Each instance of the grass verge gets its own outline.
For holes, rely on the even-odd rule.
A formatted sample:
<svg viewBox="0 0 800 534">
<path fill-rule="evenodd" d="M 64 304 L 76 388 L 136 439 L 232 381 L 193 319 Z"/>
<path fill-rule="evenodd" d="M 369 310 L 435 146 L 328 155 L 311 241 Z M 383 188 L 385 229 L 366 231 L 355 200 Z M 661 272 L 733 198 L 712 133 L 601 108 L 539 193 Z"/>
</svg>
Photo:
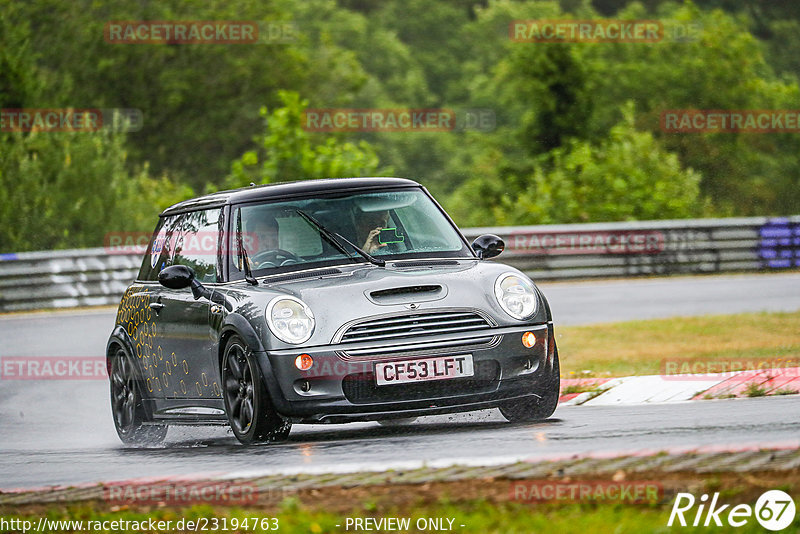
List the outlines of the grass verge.
<svg viewBox="0 0 800 534">
<path fill-rule="evenodd" d="M 762 362 L 774 365 L 800 367 L 800 312 L 784 313 L 759 313 L 646 320 L 584 326 L 559 327 L 556 323 L 556 333 L 562 373 L 562 377 L 652 375 L 662 374 L 665 361 L 719 365 L 728 362 Z"/>
<path fill-rule="evenodd" d="M 177 508 L 166 506 L 113 506 L 105 502 L 71 503 L 0 508 L 0 523 L 13 519 L 29 520 L 36 525 L 42 516 L 52 521 L 83 521 L 83 525 L 62 525 L 58 532 L 86 532 L 88 521 L 117 521 L 140 522 L 134 527 L 92 531 L 137 532 L 164 532 L 211 531 L 210 527 L 216 525 L 216 531 L 249 532 L 276 532 L 275 524 L 278 532 L 317 534 L 362 531 L 366 529 L 347 528 L 347 519 L 406 518 L 411 526 L 402 532 L 424 532 L 449 531 L 460 533 L 614 533 L 681 532 L 765 532 L 753 517 L 741 528 L 666 528 L 676 492 L 689 492 L 696 496 L 719 492 L 720 503 L 753 504 L 766 489 L 781 489 L 793 496 L 800 487 L 800 471 L 741 473 L 720 473 L 702 476 L 692 473 L 640 473 L 640 480 L 657 480 L 664 487 L 659 501 L 634 503 L 606 500 L 516 501 L 508 487 L 515 482 L 500 478 L 428 483 L 416 485 L 396 484 L 347 488 L 335 487 L 302 490 L 292 495 L 269 502 L 261 501 L 245 508 L 206 505 Z M 172 521 L 170 530 L 151 528 L 145 523 L 151 521 Z M 417 521 L 439 520 L 440 528 L 417 528 Z M 194 528 L 175 529 L 179 520 L 194 522 Z M 549 481 L 580 482 L 580 479 L 560 477 Z M 793 522 L 794 532 L 800 525 L 800 513 Z M 691 521 L 696 510 L 687 516 Z M 391 531 L 385 528 L 372 531 Z"/>
</svg>

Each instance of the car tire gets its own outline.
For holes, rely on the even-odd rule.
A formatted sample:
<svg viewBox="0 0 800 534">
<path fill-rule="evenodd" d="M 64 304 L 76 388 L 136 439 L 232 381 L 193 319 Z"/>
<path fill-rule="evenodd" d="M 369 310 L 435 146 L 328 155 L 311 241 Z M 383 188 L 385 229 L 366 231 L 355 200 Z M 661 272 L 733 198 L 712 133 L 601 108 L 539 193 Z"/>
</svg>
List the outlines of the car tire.
<svg viewBox="0 0 800 534">
<path fill-rule="evenodd" d="M 392 427 L 408 425 L 413 423 L 418 419 L 415 417 L 409 417 L 407 418 L 399 418 L 379 420 L 378 419 L 377 423 L 383 426 Z"/>
<path fill-rule="evenodd" d="M 276 411 L 270 399 L 259 367 L 250 349 L 238 335 L 233 335 L 226 344 L 222 365 L 223 398 L 230 426 L 237 439 L 244 444 L 252 444 L 274 442 L 285 440 L 291 429 L 291 422 L 280 416 Z"/>
<path fill-rule="evenodd" d="M 126 444 L 147 445 L 154 445 L 163 442 L 168 430 L 167 425 L 148 423 L 142 397 L 140 383 L 136 375 L 134 361 L 123 348 L 118 348 L 111 361 L 110 390 L 112 414 L 116 431 L 121 441 Z"/>
<path fill-rule="evenodd" d="M 557 406 L 560 393 L 560 367 L 557 346 L 554 350 L 553 369 L 550 379 L 547 384 L 545 392 L 540 398 L 517 400 L 501 404 L 499 408 L 503 416 L 510 422 L 529 422 L 545 420 L 553 414 Z"/>
</svg>

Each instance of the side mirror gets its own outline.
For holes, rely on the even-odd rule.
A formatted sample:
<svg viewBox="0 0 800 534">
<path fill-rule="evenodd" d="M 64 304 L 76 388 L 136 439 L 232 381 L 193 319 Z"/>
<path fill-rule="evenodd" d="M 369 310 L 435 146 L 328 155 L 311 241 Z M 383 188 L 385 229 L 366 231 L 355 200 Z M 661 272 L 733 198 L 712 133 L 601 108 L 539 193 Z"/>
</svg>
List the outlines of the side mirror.
<svg viewBox="0 0 800 534">
<path fill-rule="evenodd" d="M 475 239 L 471 245 L 477 256 L 481 259 L 486 259 L 498 256 L 505 249 L 505 243 L 500 237 L 492 234 L 484 234 Z"/>
<path fill-rule="evenodd" d="M 196 300 L 202 297 L 210 298 L 211 292 L 200 283 L 195 277 L 195 273 L 192 268 L 184 265 L 173 265 L 162 270 L 158 276 L 159 283 L 164 286 L 171 289 L 183 289 L 187 287 L 191 287 L 192 294 Z"/>
<path fill-rule="evenodd" d="M 164 286 L 171 289 L 182 289 L 190 286 L 193 280 L 195 280 L 195 273 L 190 267 L 183 265 L 173 265 L 162 270 L 158 276 L 159 283 Z"/>
</svg>

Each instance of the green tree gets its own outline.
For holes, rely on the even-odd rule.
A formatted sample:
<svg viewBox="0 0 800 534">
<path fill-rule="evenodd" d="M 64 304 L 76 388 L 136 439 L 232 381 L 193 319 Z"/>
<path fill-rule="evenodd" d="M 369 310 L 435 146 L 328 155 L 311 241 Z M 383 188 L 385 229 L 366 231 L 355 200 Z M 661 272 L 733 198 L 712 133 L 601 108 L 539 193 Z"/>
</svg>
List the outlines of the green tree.
<svg viewBox="0 0 800 534">
<path fill-rule="evenodd" d="M 132 173 L 125 168 L 126 152 L 123 136 L 104 132 L 79 132 L 70 133 L 30 132 L 0 134 L 0 251 L 18 251 L 103 246 L 105 237 L 109 232 L 151 232 L 158 213 L 167 206 L 191 196 L 193 192 L 186 186 L 179 186 L 165 177 L 155 178 L 150 176 L 146 167 Z"/>
<path fill-rule="evenodd" d="M 36 57 L 31 48 L 30 27 L 26 24 L 18 24 L 11 20 L 13 15 L 19 8 L 16 4 L 2 4 L 0 11 L 0 108 L 22 108 L 36 101 L 36 94 L 39 88 L 38 84 L 36 66 Z"/>
<path fill-rule="evenodd" d="M 373 148 L 365 141 L 355 143 L 347 141 L 341 142 L 332 136 L 323 137 L 306 131 L 302 125 L 303 112 L 308 108 L 309 103 L 295 92 L 282 91 L 278 94 L 282 106 L 270 112 L 263 106 L 260 112 L 266 123 L 266 132 L 255 140 L 259 149 L 248 151 L 232 164 L 231 173 L 226 180 L 226 186 L 232 188 L 242 187 L 251 183 L 265 183 L 321 178 L 374 175 L 378 169 L 379 161 Z"/>
<path fill-rule="evenodd" d="M 800 93 L 796 80 L 777 76 L 768 62 L 764 44 L 749 32 L 747 20 L 719 10 L 704 11 L 691 4 L 666 3 L 657 7 L 655 15 L 634 2 L 613 16 L 624 19 L 656 18 L 701 29 L 696 39 L 687 41 L 667 40 L 656 43 L 595 43 L 549 44 L 508 42 L 499 48 L 496 43 L 485 47 L 489 54 L 477 54 L 470 71 L 485 71 L 473 80 L 471 101 L 498 109 L 498 130 L 468 147 L 473 164 L 473 180 L 483 181 L 484 194 L 500 188 L 513 193 L 525 189 L 548 150 L 580 140 L 599 147 L 620 119 L 619 104 L 629 100 L 635 102 L 637 131 L 652 133 L 664 151 L 676 154 L 683 168 L 691 168 L 701 175 L 700 191 L 709 201 L 713 213 L 720 215 L 790 213 L 800 204 L 800 177 L 796 171 L 800 162 L 800 140 L 795 134 L 667 133 L 660 129 L 661 112 L 674 109 L 794 109 Z M 557 4 L 534 2 L 517 3 L 498 1 L 481 12 L 471 31 L 489 35 L 513 19 L 564 18 Z M 576 17 L 593 18 L 600 16 L 584 4 Z"/>
<path fill-rule="evenodd" d="M 17 2 L 8 19 L 13 25 L 31 25 L 33 38 L 29 41 L 43 82 L 43 90 L 33 107 L 135 108 L 142 111 L 144 119 L 142 130 L 128 137 L 131 166 L 149 164 L 156 174 L 180 175 L 185 182 L 200 190 L 207 181 L 221 181 L 228 169 L 230 161 L 244 150 L 248 141 L 259 129 L 258 107 L 263 103 L 271 104 L 274 92 L 283 87 L 301 88 L 312 69 L 303 50 L 290 44 L 194 44 L 190 45 L 114 44 L 104 40 L 104 27 L 111 20 L 251 20 L 268 22 L 287 21 L 291 18 L 280 2 L 253 2 L 246 0 L 207 3 L 170 0 L 151 2 L 128 0 L 106 3 L 83 0 L 64 2 L 57 0 L 35 0 L 30 2 Z"/>
<path fill-rule="evenodd" d="M 469 225 L 506 225 L 606 221 L 689 217 L 701 214 L 702 204 L 699 197 L 700 175 L 690 169 L 683 169 L 677 156 L 666 151 L 650 132 L 640 132 L 635 129 L 633 107 L 630 103 L 623 108 L 623 120 L 612 128 L 608 137 L 596 145 L 584 140 L 573 139 L 565 145 L 537 158 L 533 172 L 522 180 L 497 181 L 493 187 L 480 180 L 468 182 L 455 195 L 450 204 L 459 223 Z"/>
<path fill-rule="evenodd" d="M 748 29 L 748 20 L 719 10 L 704 11 L 688 3 L 684 6 L 664 5 L 658 12 L 658 18 L 696 25 L 702 29 L 697 39 L 686 42 L 666 42 L 642 46 L 588 47 L 586 60 L 593 70 L 606 75 L 596 76 L 594 132 L 602 132 L 616 120 L 614 110 L 619 102 L 629 99 L 636 101 L 638 128 L 652 131 L 667 150 L 678 155 L 683 165 L 702 173 L 701 190 L 712 202 L 717 213 L 723 215 L 784 214 L 795 210 L 800 203 L 800 178 L 797 173 L 800 140 L 796 134 L 750 133 L 663 133 L 660 128 L 660 116 L 663 111 L 673 109 L 774 109 L 794 109 L 800 97 L 797 81 L 777 76 L 767 60 L 764 45 Z M 633 5 L 620 14 L 625 18 L 646 18 L 649 14 L 639 6 Z"/>
</svg>

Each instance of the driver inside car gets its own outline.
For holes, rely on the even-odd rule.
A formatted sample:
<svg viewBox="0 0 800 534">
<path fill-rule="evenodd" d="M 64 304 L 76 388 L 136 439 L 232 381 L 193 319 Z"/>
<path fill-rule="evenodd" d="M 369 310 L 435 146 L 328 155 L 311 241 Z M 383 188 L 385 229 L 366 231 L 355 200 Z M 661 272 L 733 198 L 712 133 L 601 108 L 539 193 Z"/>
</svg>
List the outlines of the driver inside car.
<svg viewBox="0 0 800 534">
<path fill-rule="evenodd" d="M 359 244 L 363 242 L 362 249 L 369 253 L 372 253 L 387 245 L 380 242 L 380 232 L 387 226 L 389 218 L 389 212 L 385 210 L 371 212 L 361 212 L 357 218 L 356 224 Z"/>
<path fill-rule="evenodd" d="M 279 226 L 277 221 L 272 215 L 263 215 L 248 222 L 247 229 L 250 235 L 248 252 L 251 269 L 258 269 L 282 266 L 297 259 L 295 255 L 279 248 Z"/>
</svg>

